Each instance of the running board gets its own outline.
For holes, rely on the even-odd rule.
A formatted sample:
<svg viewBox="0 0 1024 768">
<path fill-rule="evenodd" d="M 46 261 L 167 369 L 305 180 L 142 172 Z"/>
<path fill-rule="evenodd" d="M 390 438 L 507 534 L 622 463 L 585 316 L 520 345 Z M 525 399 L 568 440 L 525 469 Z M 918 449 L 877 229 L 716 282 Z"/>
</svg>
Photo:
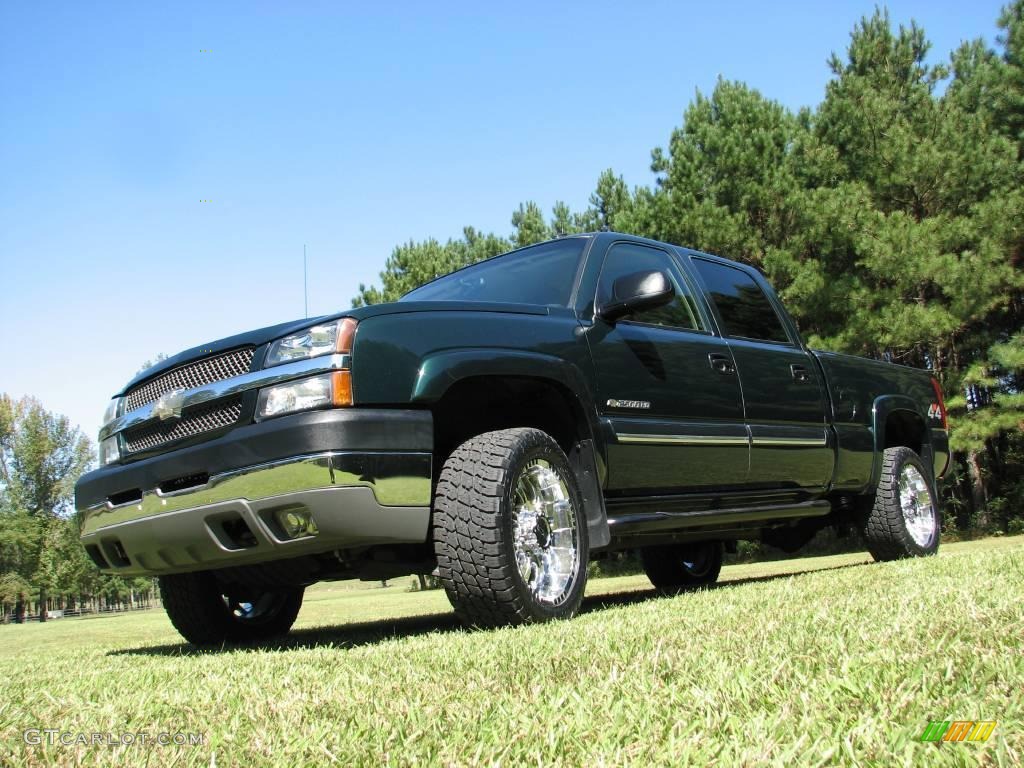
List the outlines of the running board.
<svg viewBox="0 0 1024 768">
<path fill-rule="evenodd" d="M 608 523 L 613 536 L 638 533 L 649 533 L 709 526 L 730 526 L 739 523 L 825 516 L 831 511 L 831 504 L 826 499 L 795 504 L 674 512 L 655 511 L 651 512 L 626 513 L 608 518 Z"/>
</svg>

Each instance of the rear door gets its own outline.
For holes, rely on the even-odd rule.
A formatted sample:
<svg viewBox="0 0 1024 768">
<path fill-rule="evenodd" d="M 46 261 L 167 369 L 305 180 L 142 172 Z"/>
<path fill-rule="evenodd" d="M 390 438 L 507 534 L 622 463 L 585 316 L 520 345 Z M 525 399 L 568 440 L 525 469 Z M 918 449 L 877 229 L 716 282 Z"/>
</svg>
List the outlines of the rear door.
<svg viewBox="0 0 1024 768">
<path fill-rule="evenodd" d="M 661 492 L 671 493 L 711 486 L 721 488 L 740 486 L 747 480 L 749 443 L 743 418 L 740 386 L 729 346 L 711 330 L 711 323 L 674 256 L 659 247 L 630 241 L 613 242 L 603 256 L 597 287 L 597 304 L 609 295 L 615 278 L 643 270 L 660 269 L 669 275 L 677 295 L 671 304 L 629 316 L 611 324 L 597 318 L 586 332 L 596 372 L 599 413 L 614 434 L 608 442 L 609 489 L 626 495 Z"/>
<path fill-rule="evenodd" d="M 818 365 L 777 310 L 767 285 L 754 271 L 713 259 L 693 256 L 690 262 L 699 276 L 736 363 L 743 394 L 746 422 L 751 432 L 751 465 L 748 480 L 751 485 L 766 488 L 822 490 L 831 479 L 834 465 L 834 451 L 827 420 L 827 396 Z"/>
</svg>

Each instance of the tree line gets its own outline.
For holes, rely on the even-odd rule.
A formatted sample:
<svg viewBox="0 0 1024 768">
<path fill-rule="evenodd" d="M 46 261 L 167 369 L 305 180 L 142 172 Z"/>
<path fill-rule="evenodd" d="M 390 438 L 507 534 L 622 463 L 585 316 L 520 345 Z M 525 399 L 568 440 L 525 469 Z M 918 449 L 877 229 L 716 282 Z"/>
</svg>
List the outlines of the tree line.
<svg viewBox="0 0 1024 768">
<path fill-rule="evenodd" d="M 79 525 L 73 502 L 74 483 L 94 461 L 93 443 L 65 418 L 48 412 L 35 398 L 15 399 L 0 393 L 0 612 L 0 621 L 23 621 L 28 614 L 45 621 L 48 610 L 81 611 L 113 610 L 147 604 L 154 595 L 151 579 L 129 579 L 101 574 L 87 556 L 79 541 Z"/>
<path fill-rule="evenodd" d="M 548 218 L 535 202 L 524 202 L 513 212 L 509 237 L 466 228 L 459 239 L 412 241 L 395 247 L 380 274 L 380 287 L 361 285 L 352 306 L 391 301 L 428 280 L 484 258 L 561 234 L 608 228 L 693 247 L 756 265 L 772 281 L 811 346 L 928 368 L 940 379 L 949 409 L 953 458 L 946 486 L 947 527 L 1024 531 L 1024 332 L 1024 191 L 1024 0 L 1003 7 L 994 49 L 980 39 L 962 43 L 943 63 L 929 64 L 927 36 L 917 23 L 894 26 L 887 11 L 879 9 L 856 24 L 844 55 L 832 54 L 827 63 L 831 76 L 819 105 L 794 112 L 741 82 L 720 79 L 710 94 L 696 93 L 664 147 L 651 151 L 652 184 L 631 188 L 611 168 L 600 174 L 586 210 L 575 212 L 559 201 Z"/>
</svg>

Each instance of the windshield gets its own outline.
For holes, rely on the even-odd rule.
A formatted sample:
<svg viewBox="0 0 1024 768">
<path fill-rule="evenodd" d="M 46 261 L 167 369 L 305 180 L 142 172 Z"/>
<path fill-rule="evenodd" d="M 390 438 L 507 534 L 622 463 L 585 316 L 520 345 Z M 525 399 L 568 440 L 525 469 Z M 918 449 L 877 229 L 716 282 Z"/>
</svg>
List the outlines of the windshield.
<svg viewBox="0 0 1024 768">
<path fill-rule="evenodd" d="M 472 265 L 435 280 L 406 294 L 399 301 L 469 301 L 521 303 L 554 306 L 568 306 L 577 267 L 586 239 L 577 237 L 547 242 L 525 248 Z"/>
</svg>

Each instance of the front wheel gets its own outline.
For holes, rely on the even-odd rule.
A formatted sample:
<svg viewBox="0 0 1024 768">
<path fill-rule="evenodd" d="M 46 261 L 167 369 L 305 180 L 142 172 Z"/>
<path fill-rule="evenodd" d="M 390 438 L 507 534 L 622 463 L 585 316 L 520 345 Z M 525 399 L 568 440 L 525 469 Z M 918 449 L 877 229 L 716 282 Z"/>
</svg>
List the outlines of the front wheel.
<svg viewBox="0 0 1024 768">
<path fill-rule="evenodd" d="M 928 476 L 928 472 L 917 453 L 906 447 L 895 447 L 884 450 L 881 475 L 872 507 L 866 518 L 863 532 L 870 553 L 877 562 L 934 554 L 938 549 L 941 527 L 941 517 Z"/>
<path fill-rule="evenodd" d="M 434 542 L 440 580 L 457 615 L 467 625 L 487 627 L 538 622 L 574 616 L 579 609 L 584 593 L 589 548 L 582 499 L 575 477 L 562 450 L 550 436 L 537 429 L 519 428 L 484 433 L 463 443 L 445 461 L 436 490 L 433 517 Z"/>
<path fill-rule="evenodd" d="M 302 603 L 304 591 L 303 587 L 283 587 L 275 589 L 249 588 L 222 585 L 208 571 L 159 577 L 159 583 L 162 602 L 173 625 L 186 640 L 195 645 L 203 646 L 268 640 L 286 634 L 294 623 Z"/>
</svg>

